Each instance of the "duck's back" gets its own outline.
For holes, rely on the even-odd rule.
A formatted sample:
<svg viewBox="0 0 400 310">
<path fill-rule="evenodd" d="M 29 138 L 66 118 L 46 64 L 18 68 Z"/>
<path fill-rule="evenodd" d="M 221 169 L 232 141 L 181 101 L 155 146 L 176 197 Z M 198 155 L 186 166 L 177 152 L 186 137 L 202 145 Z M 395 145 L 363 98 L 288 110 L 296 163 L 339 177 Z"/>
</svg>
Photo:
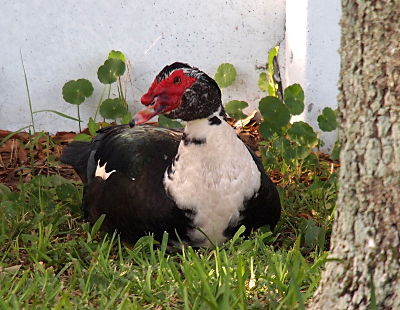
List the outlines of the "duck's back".
<svg viewBox="0 0 400 310">
<path fill-rule="evenodd" d="M 182 133 L 179 131 L 147 125 L 132 127 L 121 125 L 106 128 L 100 131 L 92 142 L 73 142 L 65 150 L 61 161 L 73 166 L 81 177 L 85 184 L 83 203 L 84 217 L 93 225 L 102 214 L 106 214 L 102 227 L 103 231 L 112 232 L 117 231 L 121 233 L 123 239 L 132 243 L 136 241 L 145 234 L 153 233 L 157 239 L 161 239 L 165 230 L 170 234 L 170 238 L 178 240 L 176 232 L 184 239 L 190 224 L 188 218 L 166 194 L 163 183 L 164 173 L 172 161 L 177 152 Z"/>
</svg>

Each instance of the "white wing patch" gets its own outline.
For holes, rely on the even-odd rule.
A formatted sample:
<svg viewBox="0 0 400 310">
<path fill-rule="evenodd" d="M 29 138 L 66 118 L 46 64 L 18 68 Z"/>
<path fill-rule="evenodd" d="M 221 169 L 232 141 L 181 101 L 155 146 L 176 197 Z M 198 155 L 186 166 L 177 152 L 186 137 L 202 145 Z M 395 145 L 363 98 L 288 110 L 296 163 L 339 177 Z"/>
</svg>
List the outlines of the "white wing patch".
<svg viewBox="0 0 400 310">
<path fill-rule="evenodd" d="M 102 166 L 100 166 L 100 160 L 98 160 L 98 164 L 95 173 L 95 177 L 100 177 L 104 180 L 105 180 L 113 173 L 117 171 L 115 170 L 113 170 L 109 172 L 106 172 L 106 168 L 107 162 Z"/>
</svg>

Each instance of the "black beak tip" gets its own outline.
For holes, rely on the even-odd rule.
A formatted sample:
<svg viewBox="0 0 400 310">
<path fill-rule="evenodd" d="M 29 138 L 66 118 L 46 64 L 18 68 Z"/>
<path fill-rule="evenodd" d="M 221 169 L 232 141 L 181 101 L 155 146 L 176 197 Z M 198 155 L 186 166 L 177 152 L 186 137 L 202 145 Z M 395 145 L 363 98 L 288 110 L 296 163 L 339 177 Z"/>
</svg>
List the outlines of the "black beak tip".
<svg viewBox="0 0 400 310">
<path fill-rule="evenodd" d="M 131 128 L 135 126 L 136 124 L 135 125 L 135 121 L 136 120 L 132 119 L 131 120 L 129 123 L 129 125 Z"/>
</svg>

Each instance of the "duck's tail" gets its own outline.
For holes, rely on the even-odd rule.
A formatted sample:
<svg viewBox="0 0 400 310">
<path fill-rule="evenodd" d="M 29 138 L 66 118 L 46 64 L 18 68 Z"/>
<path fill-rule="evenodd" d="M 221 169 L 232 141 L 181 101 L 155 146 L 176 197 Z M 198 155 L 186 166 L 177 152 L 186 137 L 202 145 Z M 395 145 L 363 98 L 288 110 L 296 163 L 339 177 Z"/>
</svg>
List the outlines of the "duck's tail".
<svg viewBox="0 0 400 310">
<path fill-rule="evenodd" d="M 65 148 L 64 147 L 63 153 L 59 160 L 65 164 L 71 165 L 80 177 L 84 184 L 87 184 L 88 180 L 88 163 L 91 152 L 91 142 L 83 141 L 75 141 L 71 143 Z"/>
</svg>

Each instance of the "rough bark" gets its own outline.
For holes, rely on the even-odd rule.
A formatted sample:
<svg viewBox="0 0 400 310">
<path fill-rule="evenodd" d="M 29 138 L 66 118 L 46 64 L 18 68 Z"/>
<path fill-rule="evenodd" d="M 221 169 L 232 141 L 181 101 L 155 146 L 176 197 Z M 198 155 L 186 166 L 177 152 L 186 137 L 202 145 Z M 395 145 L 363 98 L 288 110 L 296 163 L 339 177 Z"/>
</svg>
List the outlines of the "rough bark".
<svg viewBox="0 0 400 310">
<path fill-rule="evenodd" d="M 342 144 L 338 205 L 333 228 L 330 257 L 339 260 L 327 263 L 318 289 L 311 304 L 310 309 L 373 309 L 376 300 L 376 309 L 400 309 L 400 173 L 400 1 L 342 0 L 342 14 L 341 71 L 339 103 L 340 132 Z"/>
</svg>

